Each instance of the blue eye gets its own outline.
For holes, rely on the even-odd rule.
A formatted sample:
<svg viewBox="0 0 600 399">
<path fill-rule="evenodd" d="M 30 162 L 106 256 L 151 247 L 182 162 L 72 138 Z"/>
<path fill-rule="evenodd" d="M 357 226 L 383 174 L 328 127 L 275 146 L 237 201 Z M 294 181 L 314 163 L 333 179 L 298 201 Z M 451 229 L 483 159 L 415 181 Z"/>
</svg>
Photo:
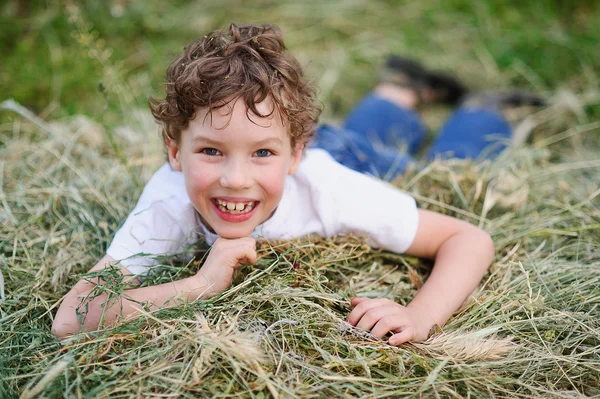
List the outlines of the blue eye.
<svg viewBox="0 0 600 399">
<path fill-rule="evenodd" d="M 215 156 L 220 155 L 220 153 L 217 149 L 213 148 L 205 148 L 201 150 L 201 153 L 206 154 L 204 155 Z"/>
<path fill-rule="evenodd" d="M 270 150 L 265 149 L 261 149 L 257 151 L 255 153 L 257 157 L 267 157 L 273 154 L 272 153 Z"/>
</svg>

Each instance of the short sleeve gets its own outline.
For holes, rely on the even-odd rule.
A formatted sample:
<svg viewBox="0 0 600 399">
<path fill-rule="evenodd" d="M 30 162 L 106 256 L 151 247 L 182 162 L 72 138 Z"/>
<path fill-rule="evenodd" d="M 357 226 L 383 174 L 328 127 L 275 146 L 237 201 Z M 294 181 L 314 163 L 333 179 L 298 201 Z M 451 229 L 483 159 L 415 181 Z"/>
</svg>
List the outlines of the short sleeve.
<svg viewBox="0 0 600 399">
<path fill-rule="evenodd" d="M 156 263 L 153 257 L 161 255 L 172 255 L 180 253 L 197 239 L 196 228 L 196 213 L 187 196 L 182 172 L 173 171 L 167 163 L 156 172 L 145 187 L 134 210 L 130 213 L 122 227 L 116 233 L 112 242 L 107 250 L 107 254 L 116 260 L 134 274 L 146 274 L 148 267 Z"/>
<path fill-rule="evenodd" d="M 350 233 L 368 237 L 371 246 L 388 250 L 399 253 L 405 252 L 410 246 L 415 238 L 419 222 L 418 211 L 414 198 L 407 193 L 383 181 L 347 168 L 333 160 L 325 151 L 319 151 L 319 159 L 306 169 L 307 177 L 313 180 L 313 190 L 317 190 L 316 203 L 321 219 L 326 225 L 326 230 L 336 234 L 345 234 Z"/>
</svg>

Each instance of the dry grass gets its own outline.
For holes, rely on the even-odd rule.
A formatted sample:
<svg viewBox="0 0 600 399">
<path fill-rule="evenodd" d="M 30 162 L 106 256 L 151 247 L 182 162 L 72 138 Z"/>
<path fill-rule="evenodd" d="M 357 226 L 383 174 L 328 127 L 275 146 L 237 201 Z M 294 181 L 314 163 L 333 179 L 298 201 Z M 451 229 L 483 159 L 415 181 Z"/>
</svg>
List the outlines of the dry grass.
<svg viewBox="0 0 600 399">
<path fill-rule="evenodd" d="M 457 216 L 482 226 L 492 233 L 498 248 L 496 261 L 476 295 L 429 342 L 393 348 L 344 322 L 352 295 L 385 296 L 406 304 L 426 277 L 428 266 L 417 259 L 369 249 L 359 238 L 347 237 L 261 244 L 259 263 L 240 272 L 234 286 L 217 298 L 144 315 L 110 330 L 78 336 L 61 345 L 50 335 L 49 327 L 60 298 L 102 253 L 108 241 L 133 204 L 140 189 L 130 171 L 144 181 L 163 158 L 143 156 L 157 143 L 148 142 L 130 152 L 127 165 L 116 162 L 108 144 L 94 138 L 103 134 L 101 126 L 79 117 L 49 125 L 71 141 L 57 139 L 24 117 L 2 127 L 2 258 L 6 297 L 1 302 L 3 398 L 22 390 L 22 397 L 48 396 L 163 397 L 204 395 L 223 397 L 242 394 L 251 397 L 379 397 L 402 396 L 479 397 L 579 397 L 600 395 L 599 255 L 600 217 L 597 163 L 593 154 L 581 148 L 577 161 L 568 155 L 556 161 L 547 147 L 514 149 L 494 163 L 436 162 L 396 183 L 414 194 L 422 206 Z M 194 271 L 198 262 L 188 268 L 165 258 L 165 264 L 147 284 L 163 282 Z"/>
</svg>

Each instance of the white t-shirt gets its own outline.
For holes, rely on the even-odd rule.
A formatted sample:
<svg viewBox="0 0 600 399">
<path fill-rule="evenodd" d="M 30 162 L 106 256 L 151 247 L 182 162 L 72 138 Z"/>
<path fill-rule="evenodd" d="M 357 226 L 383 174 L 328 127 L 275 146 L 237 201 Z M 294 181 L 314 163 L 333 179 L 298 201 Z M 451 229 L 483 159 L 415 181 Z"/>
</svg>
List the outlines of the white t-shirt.
<svg viewBox="0 0 600 399">
<path fill-rule="evenodd" d="M 347 233 L 368 237 L 370 246 L 400 253 L 406 251 L 413 241 L 418 227 L 418 215 L 415 201 L 410 195 L 378 179 L 349 169 L 333 160 L 325 150 L 308 148 L 295 175 L 287 176 L 283 196 L 272 217 L 257 227 L 251 235 L 256 239 L 290 239 L 313 234 L 326 237 Z M 149 266 L 155 263 L 151 256 L 178 254 L 203 237 L 210 246 L 219 237 L 204 226 L 197 212 L 191 203 L 186 191 L 183 173 L 174 171 L 167 162 L 158 170 L 146 185 L 136 206 L 115 236 L 107 251 L 109 255 L 135 274 L 144 274 Z"/>
</svg>

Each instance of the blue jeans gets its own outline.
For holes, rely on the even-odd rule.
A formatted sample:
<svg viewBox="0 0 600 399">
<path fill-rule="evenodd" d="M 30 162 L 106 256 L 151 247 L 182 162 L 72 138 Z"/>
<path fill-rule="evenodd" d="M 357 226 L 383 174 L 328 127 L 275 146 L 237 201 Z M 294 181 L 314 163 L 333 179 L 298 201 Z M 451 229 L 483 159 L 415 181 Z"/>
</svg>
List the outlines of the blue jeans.
<svg viewBox="0 0 600 399">
<path fill-rule="evenodd" d="M 342 128 L 323 124 L 318 127 L 316 136 L 311 146 L 326 149 L 336 161 L 350 168 L 363 173 L 368 173 L 388 181 L 392 180 L 406 169 L 408 165 L 415 162 L 413 156 L 419 149 L 425 137 L 425 128 L 418 114 L 413 110 L 400 107 L 387 100 L 371 94 L 358 103 L 348 116 Z M 445 123 L 426 155 L 426 159 L 455 157 L 456 158 L 493 158 L 506 148 L 512 132 L 509 124 L 497 110 L 481 108 L 472 108 L 460 107 Z"/>
</svg>

